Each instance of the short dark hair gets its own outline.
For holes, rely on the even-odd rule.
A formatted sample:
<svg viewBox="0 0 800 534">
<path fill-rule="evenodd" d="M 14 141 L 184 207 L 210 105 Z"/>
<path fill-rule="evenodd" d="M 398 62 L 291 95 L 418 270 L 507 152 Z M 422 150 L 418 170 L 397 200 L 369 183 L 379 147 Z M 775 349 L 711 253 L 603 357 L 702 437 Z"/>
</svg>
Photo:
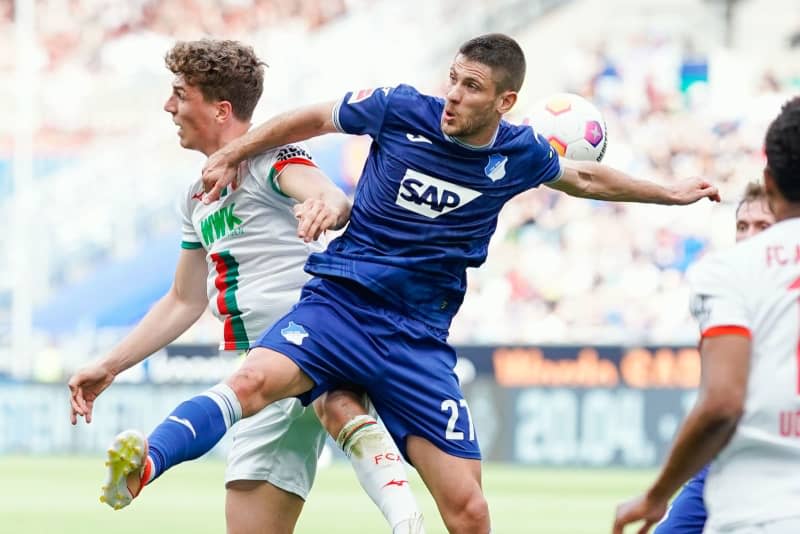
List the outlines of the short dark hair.
<svg viewBox="0 0 800 534">
<path fill-rule="evenodd" d="M 499 76 L 495 81 L 499 92 L 510 90 L 517 92 L 521 89 L 525 77 L 526 65 L 524 54 L 518 43 L 512 38 L 504 34 L 494 33 L 476 37 L 464 43 L 459 49 L 458 53 L 464 56 L 467 60 L 478 62 L 488 66 Z"/>
<path fill-rule="evenodd" d="M 253 48 L 237 41 L 204 39 L 195 41 L 178 41 L 165 56 L 165 62 L 168 69 L 177 75 L 181 75 L 188 84 L 198 87 L 206 101 L 224 100 L 230 102 L 234 116 L 241 120 L 250 120 L 263 90 L 264 64 L 256 55 Z"/>
<path fill-rule="evenodd" d="M 735 211 L 737 215 L 743 205 L 756 202 L 760 202 L 767 203 L 768 199 L 767 198 L 766 192 L 762 184 L 757 182 L 749 182 L 746 186 L 745 191 Z"/>
<path fill-rule="evenodd" d="M 786 200 L 793 202 L 800 202 L 800 97 L 795 97 L 783 105 L 781 112 L 773 121 L 768 128 L 765 140 L 765 147 L 768 169 L 775 181 L 778 188 Z"/>
</svg>

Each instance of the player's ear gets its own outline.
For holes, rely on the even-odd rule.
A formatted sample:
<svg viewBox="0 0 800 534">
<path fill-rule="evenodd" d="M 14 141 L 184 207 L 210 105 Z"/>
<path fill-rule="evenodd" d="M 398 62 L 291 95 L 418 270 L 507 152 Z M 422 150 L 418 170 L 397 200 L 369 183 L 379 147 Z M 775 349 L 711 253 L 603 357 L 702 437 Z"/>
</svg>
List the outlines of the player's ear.
<svg viewBox="0 0 800 534">
<path fill-rule="evenodd" d="M 505 114 L 511 110 L 517 101 L 518 93 L 514 91 L 508 90 L 500 94 L 498 97 L 496 109 L 501 114 Z"/>
<path fill-rule="evenodd" d="M 770 168 L 765 166 L 763 171 L 764 187 L 765 192 L 769 195 L 773 195 L 775 192 L 775 187 L 774 179 L 771 172 Z"/>
<path fill-rule="evenodd" d="M 230 119 L 233 115 L 232 106 L 230 102 L 226 100 L 223 100 L 216 103 L 216 114 L 215 118 L 220 122 L 224 122 Z"/>
<path fill-rule="evenodd" d="M 769 167 L 765 167 L 763 173 L 764 185 L 764 189 L 767 199 L 768 206 L 773 213 L 775 212 L 775 201 L 780 198 L 780 194 L 775 182 L 774 178 Z"/>
</svg>

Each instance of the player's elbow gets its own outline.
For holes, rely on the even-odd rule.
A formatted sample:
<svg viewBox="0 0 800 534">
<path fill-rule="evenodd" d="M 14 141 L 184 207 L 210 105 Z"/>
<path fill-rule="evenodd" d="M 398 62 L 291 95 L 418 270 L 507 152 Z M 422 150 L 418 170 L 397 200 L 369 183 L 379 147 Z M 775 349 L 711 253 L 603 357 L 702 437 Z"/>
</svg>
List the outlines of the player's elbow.
<svg viewBox="0 0 800 534">
<path fill-rule="evenodd" d="M 599 171 L 600 166 L 594 162 L 578 161 L 570 162 L 570 167 L 572 171 L 569 182 L 569 190 L 565 191 L 572 196 L 581 198 L 598 199 L 604 199 L 608 196 L 606 189 L 600 179 Z"/>
<path fill-rule="evenodd" d="M 736 394 L 735 392 L 730 392 L 726 394 L 708 396 L 701 402 L 701 416 L 709 427 L 735 427 L 742 416 L 744 411 L 744 396 Z"/>
</svg>

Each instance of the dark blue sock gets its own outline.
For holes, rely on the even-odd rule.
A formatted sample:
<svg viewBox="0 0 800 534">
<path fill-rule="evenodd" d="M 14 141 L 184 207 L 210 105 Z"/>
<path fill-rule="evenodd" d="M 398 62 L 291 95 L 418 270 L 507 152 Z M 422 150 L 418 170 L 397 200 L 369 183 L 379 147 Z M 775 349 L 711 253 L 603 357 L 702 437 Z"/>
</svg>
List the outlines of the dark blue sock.
<svg viewBox="0 0 800 534">
<path fill-rule="evenodd" d="M 151 476 L 151 481 L 173 466 L 185 461 L 198 458 L 213 448 L 223 437 L 230 425 L 217 402 L 204 394 L 195 397 L 181 404 L 160 424 L 153 431 L 148 438 L 149 454 L 153 461 L 154 472 Z"/>
</svg>

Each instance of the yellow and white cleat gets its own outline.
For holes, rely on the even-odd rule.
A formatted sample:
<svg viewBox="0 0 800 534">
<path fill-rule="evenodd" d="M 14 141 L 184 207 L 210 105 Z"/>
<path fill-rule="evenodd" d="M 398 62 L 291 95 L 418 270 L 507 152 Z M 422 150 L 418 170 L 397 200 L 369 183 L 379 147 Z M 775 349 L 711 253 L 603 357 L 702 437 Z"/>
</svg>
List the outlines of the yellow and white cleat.
<svg viewBox="0 0 800 534">
<path fill-rule="evenodd" d="M 117 510 L 125 507 L 138 495 L 143 485 L 145 468 L 149 465 L 147 461 L 148 446 L 146 437 L 140 432 L 135 430 L 126 430 L 117 435 L 107 453 L 107 460 L 105 464 L 108 469 L 106 481 L 102 488 L 102 493 L 100 501 Z"/>
</svg>

